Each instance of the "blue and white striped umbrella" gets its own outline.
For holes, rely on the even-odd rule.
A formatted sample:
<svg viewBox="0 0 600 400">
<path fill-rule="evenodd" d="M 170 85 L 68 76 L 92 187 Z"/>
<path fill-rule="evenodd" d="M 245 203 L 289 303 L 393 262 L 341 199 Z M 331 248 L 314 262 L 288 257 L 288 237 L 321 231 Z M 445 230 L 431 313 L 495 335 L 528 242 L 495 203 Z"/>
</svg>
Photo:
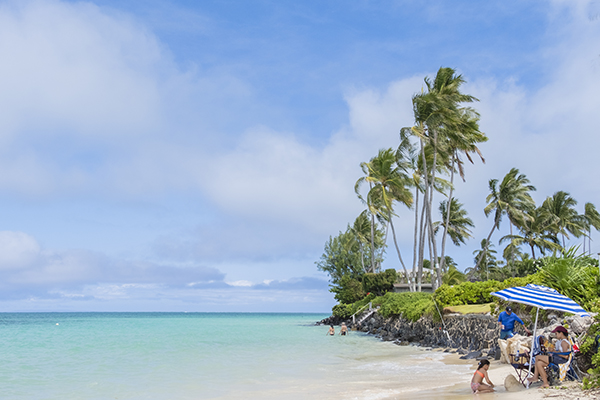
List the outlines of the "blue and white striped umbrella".
<svg viewBox="0 0 600 400">
<path fill-rule="evenodd" d="M 574 301 L 558 292 L 554 289 L 539 285 L 529 284 L 523 287 L 513 287 L 491 293 L 491 295 L 495 296 L 507 301 L 515 302 L 533 306 L 547 310 L 556 310 L 578 315 L 582 317 L 587 316 L 591 316 L 581 306 Z"/>
<path fill-rule="evenodd" d="M 571 299 L 561 294 L 554 289 L 539 285 L 529 284 L 523 287 L 513 287 L 491 293 L 491 295 L 495 296 L 507 301 L 520 303 L 537 307 L 533 333 L 533 337 L 536 338 L 536 334 L 539 309 L 563 311 L 581 316 L 581 317 L 590 316 L 581 306 Z M 531 369 L 533 364 L 533 356 L 534 352 L 530 352 L 530 356 L 528 372 L 528 377 L 531 373 Z M 526 386 L 529 388 L 529 381 Z"/>
</svg>

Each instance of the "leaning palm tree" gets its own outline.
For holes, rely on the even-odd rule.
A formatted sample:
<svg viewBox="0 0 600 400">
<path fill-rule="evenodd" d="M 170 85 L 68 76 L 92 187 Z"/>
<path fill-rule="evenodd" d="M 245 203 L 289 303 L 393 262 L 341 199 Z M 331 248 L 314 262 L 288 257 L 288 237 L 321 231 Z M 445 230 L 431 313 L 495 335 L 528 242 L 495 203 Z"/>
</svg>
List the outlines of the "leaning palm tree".
<svg viewBox="0 0 600 400">
<path fill-rule="evenodd" d="M 458 124 L 449 127 L 446 131 L 447 144 L 450 149 L 451 156 L 449 168 L 450 172 L 450 187 L 448 196 L 448 200 L 452 205 L 454 182 L 454 174 L 457 169 L 463 181 L 465 181 L 465 176 L 463 167 L 464 163 L 460 154 L 464 154 L 469 161 L 473 163 L 470 153 L 478 154 L 482 162 L 486 163 L 477 145 L 488 140 L 484 133 L 479 131 L 479 114 L 470 109 L 465 109 L 461 111 L 461 116 L 458 120 Z M 445 247 L 447 236 L 447 231 L 446 229 L 449 225 L 450 213 L 451 209 L 447 207 L 445 218 L 444 231 L 442 235 L 441 254 L 441 269 L 445 271 Z"/>
<path fill-rule="evenodd" d="M 512 168 L 499 184 L 497 179 L 489 180 L 489 188 L 491 193 L 487 196 L 486 200 L 488 203 L 484 210 L 486 216 L 494 213 L 494 220 L 492 228 L 485 242 L 489 245 L 491 237 L 495 230 L 499 228 L 502 217 L 507 214 L 511 227 L 511 235 L 513 225 L 522 225 L 527 221 L 531 219 L 529 212 L 535 208 L 535 203 L 529 192 L 536 190 L 534 186 L 529 185 L 529 181 L 525 175 L 519 173 L 518 169 Z M 485 255 L 486 251 L 484 248 L 480 257 L 476 265 L 476 269 Z"/>
<path fill-rule="evenodd" d="M 570 196 L 568 192 L 558 191 L 552 196 L 547 198 L 542 204 L 541 209 L 543 215 L 551 221 L 555 227 L 555 233 L 562 235 L 562 246 L 565 247 L 565 239 L 569 237 L 569 233 L 578 238 L 584 234 L 587 229 L 586 220 L 584 216 L 578 214 L 575 208 L 577 201 Z"/>
<path fill-rule="evenodd" d="M 412 194 L 409 189 L 409 179 L 402 169 L 398 168 L 396 152 L 392 148 L 380 150 L 377 156 L 374 157 L 367 163 L 360 164 L 366 172 L 366 177 L 360 178 L 357 182 L 355 189 L 361 200 L 360 187 L 365 180 L 369 182 L 370 188 L 365 201 L 368 206 L 371 213 L 387 223 L 391 228 L 394 241 L 400 262 L 408 277 L 408 272 L 401 255 L 399 247 L 397 243 L 395 229 L 393 224 L 394 208 L 394 201 L 410 207 L 413 201 Z"/>
<path fill-rule="evenodd" d="M 535 248 L 538 248 L 543 255 L 546 250 L 551 251 L 559 250 L 561 247 L 556 236 L 552 231 L 552 223 L 546 218 L 544 218 L 541 208 L 537 208 L 530 214 L 531 218 L 525 221 L 524 224 L 518 227 L 520 234 L 506 235 L 500 239 L 500 243 L 508 241 L 512 244 L 519 246 L 524 244 L 529 246 L 531 250 L 532 259 L 536 260 Z"/>
<path fill-rule="evenodd" d="M 477 100 L 475 97 L 461 93 L 460 88 L 464 81 L 463 77 L 450 68 L 440 68 L 433 80 L 425 78 L 426 91 L 413 96 L 413 109 L 415 120 L 415 125 L 409 128 L 402 128 L 418 139 L 421 154 L 419 166 L 420 174 L 423 181 L 423 203 L 424 209 L 423 218 L 421 223 L 429 234 L 427 244 L 420 245 L 419 265 L 421 266 L 423 257 L 421 255 L 425 246 L 432 248 L 432 258 L 438 261 L 436 239 L 433 233 L 432 207 L 436 181 L 436 174 L 441 167 L 444 169 L 454 151 L 447 145 L 447 135 L 458 130 L 468 120 L 467 115 L 471 116 L 470 122 L 476 121 L 474 111 L 463 106 L 464 103 L 469 103 Z M 441 286 L 441 266 L 436 262 L 437 284 Z M 427 148 L 431 153 L 431 165 L 427 154 Z"/>
<path fill-rule="evenodd" d="M 594 204 L 587 202 L 585 206 L 584 216 L 588 232 L 587 234 L 588 242 L 588 254 L 591 254 L 591 227 L 595 228 L 596 231 L 600 230 L 600 213 L 598 213 Z M 584 254 L 585 252 L 585 237 L 584 239 Z"/>
</svg>

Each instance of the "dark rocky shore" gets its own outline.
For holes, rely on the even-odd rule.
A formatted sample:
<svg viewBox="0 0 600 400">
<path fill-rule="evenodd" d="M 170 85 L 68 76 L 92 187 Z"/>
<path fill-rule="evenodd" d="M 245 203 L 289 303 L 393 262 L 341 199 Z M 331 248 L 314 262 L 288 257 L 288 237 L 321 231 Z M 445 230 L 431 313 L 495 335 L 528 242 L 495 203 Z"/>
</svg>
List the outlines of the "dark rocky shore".
<svg viewBox="0 0 600 400">
<path fill-rule="evenodd" d="M 499 332 L 497 318 L 487 314 L 445 314 L 443 321 L 434 321 L 432 317 L 423 317 L 414 323 L 398 316 L 386 319 L 375 312 L 359 326 L 352 323 L 332 316 L 317 323 L 327 325 L 338 325 L 344 322 L 352 329 L 374 335 L 384 341 L 392 341 L 399 345 L 415 345 L 443 349 L 463 354 L 468 358 L 489 358 L 500 359 L 500 351 L 497 342 Z M 515 333 L 524 334 L 523 327 L 517 323 Z"/>
</svg>

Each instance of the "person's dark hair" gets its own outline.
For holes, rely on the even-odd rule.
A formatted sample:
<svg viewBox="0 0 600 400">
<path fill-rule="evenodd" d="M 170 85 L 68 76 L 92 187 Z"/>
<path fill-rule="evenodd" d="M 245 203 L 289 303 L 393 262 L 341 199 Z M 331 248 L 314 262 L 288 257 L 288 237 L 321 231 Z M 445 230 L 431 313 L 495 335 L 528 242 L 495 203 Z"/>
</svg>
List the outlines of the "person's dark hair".
<svg viewBox="0 0 600 400">
<path fill-rule="evenodd" d="M 484 359 L 482 360 L 481 360 L 477 369 L 481 369 L 483 366 L 488 365 L 490 364 L 489 360 L 485 359 Z"/>
<path fill-rule="evenodd" d="M 332 325 L 329 326 L 332 328 L 334 328 L 334 326 Z"/>
</svg>

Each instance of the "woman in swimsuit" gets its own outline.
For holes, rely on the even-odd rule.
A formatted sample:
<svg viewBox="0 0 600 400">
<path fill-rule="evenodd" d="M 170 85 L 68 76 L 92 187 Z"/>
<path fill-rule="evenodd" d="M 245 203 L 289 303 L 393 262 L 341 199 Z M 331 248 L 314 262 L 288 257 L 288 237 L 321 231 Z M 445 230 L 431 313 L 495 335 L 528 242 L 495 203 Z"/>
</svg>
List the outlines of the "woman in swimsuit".
<svg viewBox="0 0 600 400">
<path fill-rule="evenodd" d="M 335 335 L 335 330 L 333 326 L 334 325 L 330 325 L 330 327 L 327 333 L 327 335 Z"/>
<path fill-rule="evenodd" d="M 471 383 L 471 388 L 474 393 L 479 393 L 494 392 L 494 384 L 490 380 L 487 372 L 490 366 L 490 362 L 487 360 L 481 360 L 478 367 L 473 376 Z M 483 383 L 484 377 L 488 384 Z"/>
</svg>

